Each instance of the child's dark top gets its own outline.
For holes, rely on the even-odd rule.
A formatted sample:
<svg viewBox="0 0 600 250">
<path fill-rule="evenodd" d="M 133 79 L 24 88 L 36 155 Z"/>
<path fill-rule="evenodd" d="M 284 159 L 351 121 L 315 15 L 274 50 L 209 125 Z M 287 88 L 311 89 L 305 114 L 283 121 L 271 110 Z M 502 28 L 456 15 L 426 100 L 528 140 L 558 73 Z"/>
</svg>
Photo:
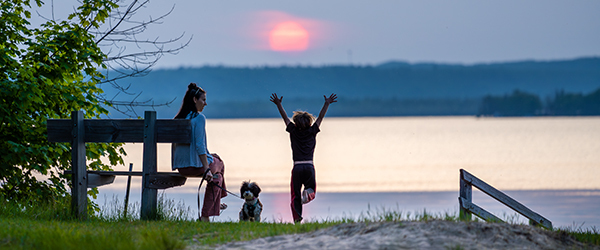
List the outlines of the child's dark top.
<svg viewBox="0 0 600 250">
<path fill-rule="evenodd" d="M 290 137 L 292 150 L 293 154 L 293 161 L 312 161 L 316 144 L 316 134 L 320 131 L 319 127 L 315 122 L 310 128 L 303 130 L 298 129 L 293 122 L 290 122 L 285 130 L 290 133 Z"/>
</svg>

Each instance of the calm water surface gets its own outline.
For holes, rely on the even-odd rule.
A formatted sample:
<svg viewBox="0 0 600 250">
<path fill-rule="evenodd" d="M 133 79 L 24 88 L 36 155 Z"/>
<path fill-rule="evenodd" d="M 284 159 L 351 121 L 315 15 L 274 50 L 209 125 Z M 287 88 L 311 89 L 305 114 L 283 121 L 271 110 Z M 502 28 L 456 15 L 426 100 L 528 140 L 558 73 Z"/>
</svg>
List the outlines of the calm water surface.
<svg viewBox="0 0 600 250">
<path fill-rule="evenodd" d="M 565 219 L 561 224 L 585 223 L 600 226 L 600 117 L 481 118 L 469 117 L 390 117 L 386 118 L 326 118 L 317 137 L 316 160 L 318 199 L 305 207 L 307 218 L 323 219 L 340 217 L 344 215 L 358 216 L 362 212 L 382 206 L 409 211 L 427 209 L 434 212 L 454 212 L 458 211 L 457 198 L 459 169 L 465 169 L 491 185 L 507 193 L 552 221 Z M 263 188 L 263 203 L 267 202 L 265 213 L 273 220 L 290 221 L 289 202 L 289 183 L 292 164 L 289 138 L 281 119 L 212 120 L 207 121 L 208 144 L 210 152 L 217 153 L 224 159 L 226 167 L 226 183 L 235 193 L 243 179 L 255 181 Z M 195 194 L 199 180 L 189 179 L 185 186 L 165 190 L 168 198 L 181 199 L 195 211 Z M 128 144 L 125 162 L 134 164 L 134 170 L 142 170 L 142 144 Z M 126 177 L 117 177 L 114 184 L 99 188 L 102 194 L 124 196 Z M 159 144 L 158 171 L 170 171 L 170 144 Z M 225 198 L 231 207 L 218 220 L 236 220 L 239 202 L 233 198 Z M 492 200 L 487 207 L 498 215 L 511 212 L 505 211 Z M 575 208 L 595 209 L 577 217 L 567 216 Z M 131 198 L 139 197 L 139 180 L 134 179 Z M 483 194 L 480 199 L 475 191 L 474 203 L 488 202 Z M 117 166 L 114 170 L 127 170 L 126 166 Z M 554 205 L 548 204 L 546 200 L 554 201 Z M 548 214 L 557 215 L 554 220 Z"/>
</svg>

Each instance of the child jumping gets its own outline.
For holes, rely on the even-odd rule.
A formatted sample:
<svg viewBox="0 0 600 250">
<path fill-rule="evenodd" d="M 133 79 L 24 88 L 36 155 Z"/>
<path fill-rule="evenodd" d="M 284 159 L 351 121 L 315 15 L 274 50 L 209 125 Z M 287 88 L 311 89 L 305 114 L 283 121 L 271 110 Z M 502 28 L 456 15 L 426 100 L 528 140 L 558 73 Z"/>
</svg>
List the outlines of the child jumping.
<svg viewBox="0 0 600 250">
<path fill-rule="evenodd" d="M 303 111 L 295 111 L 292 118 L 293 122 L 290 121 L 282 105 L 283 96 L 279 98 L 276 93 L 273 93 L 269 100 L 276 104 L 280 114 L 286 125 L 286 131 L 290 133 L 290 138 L 294 164 L 291 176 L 291 208 L 294 222 L 298 223 L 302 221 L 302 205 L 307 203 L 315 198 L 316 184 L 315 171 L 313 161 L 313 157 L 316 144 L 316 134 L 320 131 L 319 127 L 325 115 L 330 104 L 336 101 L 337 97 L 334 93 L 328 97 L 324 96 L 325 102 L 316 120 L 313 125 L 314 115 Z M 304 191 L 301 192 L 302 185 L 304 185 Z"/>
</svg>

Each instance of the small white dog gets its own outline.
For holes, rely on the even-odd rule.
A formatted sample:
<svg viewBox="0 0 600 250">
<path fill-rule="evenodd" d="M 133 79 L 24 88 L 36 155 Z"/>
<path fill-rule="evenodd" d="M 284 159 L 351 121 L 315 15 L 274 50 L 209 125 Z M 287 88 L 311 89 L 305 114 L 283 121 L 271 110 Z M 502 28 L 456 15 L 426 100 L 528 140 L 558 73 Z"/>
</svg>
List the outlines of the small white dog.
<svg viewBox="0 0 600 250">
<path fill-rule="evenodd" d="M 258 198 L 259 194 L 261 191 L 260 187 L 254 182 L 249 182 L 243 181 L 240 191 L 242 197 L 245 201 L 239 214 L 240 221 L 253 221 L 260 222 L 262 209 L 263 205 Z"/>
</svg>

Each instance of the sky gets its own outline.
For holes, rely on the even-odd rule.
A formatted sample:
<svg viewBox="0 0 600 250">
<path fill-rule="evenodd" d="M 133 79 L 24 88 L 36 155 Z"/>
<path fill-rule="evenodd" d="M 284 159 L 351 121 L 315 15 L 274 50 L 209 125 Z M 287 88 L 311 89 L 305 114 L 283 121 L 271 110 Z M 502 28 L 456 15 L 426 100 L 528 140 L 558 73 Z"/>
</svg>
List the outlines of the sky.
<svg viewBox="0 0 600 250">
<path fill-rule="evenodd" d="M 151 1 L 136 17 L 147 20 L 150 16 L 154 18 L 169 11 L 174 6 L 173 12 L 165 18 L 162 24 L 151 27 L 143 33 L 143 37 L 165 39 L 177 37 L 183 33 L 185 40 L 192 38 L 189 46 L 176 55 L 165 55 L 154 68 L 170 68 L 212 65 L 235 66 L 297 65 L 312 66 L 347 64 L 364 65 L 374 65 L 393 60 L 414 63 L 426 62 L 468 64 L 530 60 L 557 60 L 600 55 L 600 1 L 592 0 L 510 0 L 496 1 L 466 0 L 456 1 L 438 0 L 416 1 L 388 0 L 363 1 L 353 0 L 302 1 L 272 0 L 249 1 L 245 0 L 213 1 L 172 0 L 168 1 Z M 55 13 L 69 9 L 55 7 Z"/>
</svg>

